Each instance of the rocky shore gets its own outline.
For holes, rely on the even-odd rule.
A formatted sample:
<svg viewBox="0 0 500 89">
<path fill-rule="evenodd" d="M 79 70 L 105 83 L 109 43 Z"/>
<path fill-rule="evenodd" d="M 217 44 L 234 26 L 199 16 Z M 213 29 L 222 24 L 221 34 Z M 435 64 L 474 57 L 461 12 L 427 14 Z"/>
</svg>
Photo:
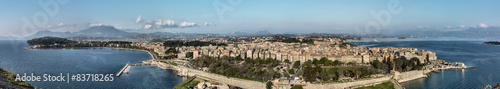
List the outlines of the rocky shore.
<svg viewBox="0 0 500 89">
<path fill-rule="evenodd" d="M 14 73 L 8 71 L 2 68 L 0 68 L 0 89 L 32 89 L 36 88 L 34 87 L 30 84 L 28 82 L 22 81 L 17 81 L 16 82 Z"/>
</svg>

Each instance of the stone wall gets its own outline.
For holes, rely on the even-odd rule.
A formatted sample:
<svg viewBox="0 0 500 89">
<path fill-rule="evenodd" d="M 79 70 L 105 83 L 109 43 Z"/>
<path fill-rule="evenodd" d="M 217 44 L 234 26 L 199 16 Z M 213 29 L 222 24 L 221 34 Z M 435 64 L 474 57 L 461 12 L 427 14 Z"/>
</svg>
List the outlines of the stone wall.
<svg viewBox="0 0 500 89">
<path fill-rule="evenodd" d="M 224 76 L 216 74 L 210 73 L 204 71 L 198 70 L 182 67 L 177 67 L 180 71 L 181 69 L 180 74 L 190 76 L 197 76 L 198 78 L 202 78 L 208 80 L 217 82 L 231 85 L 236 86 L 247 89 L 265 89 L 265 83 L 256 81 L 242 79 L 229 77 Z"/>
<path fill-rule="evenodd" d="M 388 81 L 392 78 L 390 76 L 386 76 L 386 77 L 377 78 L 365 80 L 356 81 L 352 82 L 340 83 L 333 83 L 317 84 L 311 84 L 304 86 L 304 89 L 342 89 L 351 87 L 356 86 L 361 86 L 375 83 L 379 83 L 387 81 Z"/>
<path fill-rule="evenodd" d="M 414 71 L 409 71 L 400 73 L 400 75 L 395 77 L 395 79 L 399 82 L 405 82 L 416 79 L 421 78 L 427 77 L 428 76 L 426 74 L 431 71 L 423 70 L 412 70 Z"/>
</svg>

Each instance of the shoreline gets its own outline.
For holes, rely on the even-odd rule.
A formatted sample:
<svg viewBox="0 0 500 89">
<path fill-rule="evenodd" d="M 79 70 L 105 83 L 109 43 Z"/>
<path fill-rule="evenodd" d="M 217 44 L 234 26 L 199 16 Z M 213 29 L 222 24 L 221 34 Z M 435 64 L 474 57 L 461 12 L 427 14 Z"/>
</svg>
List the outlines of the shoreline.
<svg viewBox="0 0 500 89">
<path fill-rule="evenodd" d="M 449 65 L 444 67 L 420 70 L 401 72 L 401 74 L 411 74 L 409 75 L 403 75 L 402 79 L 396 79 L 399 85 L 404 82 L 406 82 L 423 78 L 429 77 L 431 72 L 442 70 L 457 69 L 463 69 L 474 68 L 474 66 L 468 67 L 459 67 L 449 66 Z M 390 80 L 392 78 L 385 79 L 387 78 L 374 78 L 372 79 L 364 80 L 348 82 L 340 83 L 320 84 L 310 84 L 303 87 L 308 88 L 315 87 L 324 88 L 331 87 L 331 85 L 335 85 L 337 89 L 338 88 L 346 88 L 359 86 L 363 86 L 379 83 L 373 80 L 380 80 L 380 79 L 384 80 L 384 81 L 389 79 Z M 167 69 L 175 71 L 177 76 L 198 76 L 201 78 L 205 77 L 198 74 L 191 74 L 189 73 L 196 72 L 195 69 L 188 68 L 188 69 L 184 68 L 184 67 L 181 69 L 179 68 L 183 66 L 175 66 L 170 64 L 158 62 L 154 64 L 158 64 L 157 67 L 163 69 Z M 128 48 L 108 47 L 67 47 L 68 48 L 74 48 L 79 49 L 79 48 L 83 49 L 94 48 L 100 48 L 117 49 L 121 49 L 138 51 L 142 51 L 146 52 L 151 56 L 152 60 L 152 61 L 157 60 L 156 55 L 150 51 L 149 50 L 139 49 Z M 65 48 L 38 48 L 28 47 L 24 49 L 66 49 L 66 47 Z M 226 79 L 217 79 L 207 78 L 207 80 L 211 80 L 213 81 L 220 82 L 223 80 L 228 80 Z M 395 77 L 399 77 L 397 76 L 392 76 Z M 227 78 L 230 79 L 234 79 L 232 78 Z M 173 66 L 173 67 L 169 67 L 169 66 Z M 178 67 L 176 68 L 172 68 L 174 67 Z M 144 60 L 147 61 L 149 60 Z M 251 81 L 253 80 L 248 80 Z"/>
<path fill-rule="evenodd" d="M 157 55 L 153 53 L 148 50 L 140 49 L 125 48 L 109 47 L 71 47 L 55 48 L 41 48 L 29 47 L 25 47 L 25 50 L 36 49 L 85 49 L 96 48 L 100 48 L 115 49 L 122 49 L 127 50 L 140 51 L 147 52 L 151 57 L 151 59 L 158 60 L 157 56 L 155 56 Z"/>
<path fill-rule="evenodd" d="M 458 68 L 457 67 L 451 68 L 443 68 L 428 70 L 420 70 L 424 72 L 423 75 L 424 76 L 416 76 L 418 77 L 412 76 L 414 77 L 410 79 L 406 79 L 398 81 L 400 83 L 407 82 L 415 80 L 422 78 L 426 78 L 430 76 L 430 73 L 436 73 L 438 71 L 442 70 L 446 70 L 457 69 L 455 70 L 462 69 L 466 69 L 475 68 L 475 66 L 468 66 L 470 67 L 466 67 Z M 406 72 L 401 72 L 404 73 L 408 73 Z"/>
<path fill-rule="evenodd" d="M 430 69 L 418 70 L 407 71 L 399 73 L 399 75 L 386 75 L 385 77 L 373 78 L 368 79 L 364 80 L 355 81 L 338 83 L 326 83 L 314 84 L 310 84 L 303 87 L 306 89 L 317 89 L 332 88 L 336 89 L 351 88 L 359 87 L 368 86 L 383 82 L 384 81 L 390 81 L 391 79 L 395 79 L 399 85 L 404 88 L 401 83 L 428 77 L 430 73 L 441 70 L 458 69 L 463 69 L 476 68 L 473 66 L 469 66 L 461 67 L 449 65 L 447 65 L 442 68 L 434 68 Z"/>
</svg>

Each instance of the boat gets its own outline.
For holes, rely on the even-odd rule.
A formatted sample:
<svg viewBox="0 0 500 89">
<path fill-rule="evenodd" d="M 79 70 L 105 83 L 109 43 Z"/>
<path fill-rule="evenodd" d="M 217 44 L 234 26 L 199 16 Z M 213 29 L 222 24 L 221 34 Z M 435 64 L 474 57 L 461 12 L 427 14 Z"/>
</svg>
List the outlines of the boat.
<svg viewBox="0 0 500 89">
<path fill-rule="evenodd" d="M 398 39 L 406 39 L 406 37 L 398 37 Z"/>
</svg>

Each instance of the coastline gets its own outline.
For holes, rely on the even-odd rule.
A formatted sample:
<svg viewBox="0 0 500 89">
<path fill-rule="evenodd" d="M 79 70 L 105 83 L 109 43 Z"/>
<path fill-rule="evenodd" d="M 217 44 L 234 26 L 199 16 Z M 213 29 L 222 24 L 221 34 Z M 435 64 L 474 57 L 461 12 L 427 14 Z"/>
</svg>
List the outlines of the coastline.
<svg viewBox="0 0 500 89">
<path fill-rule="evenodd" d="M 401 85 L 401 83 L 410 81 L 422 78 L 430 77 L 429 76 L 428 74 L 433 72 L 436 71 L 442 70 L 457 69 L 463 69 L 474 68 L 474 66 L 459 67 L 453 66 L 444 66 L 446 67 L 438 68 L 433 68 L 421 70 L 415 70 L 402 72 L 397 75 L 388 75 L 383 77 L 366 79 L 367 80 L 362 80 L 349 82 L 335 83 L 328 83 L 314 84 L 310 84 L 303 87 L 306 89 L 322 89 L 331 88 L 335 89 L 354 88 L 359 87 L 368 86 L 381 83 L 387 81 L 391 81 L 391 79 L 394 79 L 398 84 L 404 88 L 405 87 Z"/>
<path fill-rule="evenodd" d="M 168 68 L 172 64 L 163 63 L 168 66 L 167 67 L 161 69 L 171 69 L 176 71 L 178 75 L 191 76 L 197 76 L 204 79 L 222 82 L 229 84 L 237 82 L 244 82 L 238 84 L 251 84 L 253 83 L 245 82 L 245 80 L 237 80 L 237 78 L 230 78 L 226 76 L 222 76 L 222 77 L 227 77 L 227 79 L 225 78 L 224 79 L 220 78 L 215 78 L 217 74 L 212 73 L 195 69 L 187 68 L 186 68 L 182 66 L 173 66 L 178 68 Z M 391 76 L 394 77 L 401 77 L 396 81 L 401 82 L 405 82 L 417 79 L 422 78 L 428 77 L 430 72 L 439 70 L 456 69 L 462 69 L 473 68 L 471 67 L 442 67 L 440 68 L 429 69 L 410 71 L 403 72 L 402 71 L 401 76 Z M 373 79 L 355 81 L 351 82 L 338 83 L 322 84 L 312 84 L 304 87 L 328 88 L 332 88 L 332 85 L 334 85 L 333 88 L 348 88 L 350 87 L 377 83 L 381 81 L 385 81 L 389 79 L 386 78 L 371 78 Z M 156 60 L 156 56 L 148 50 L 138 49 L 129 48 L 111 47 L 66 47 L 68 48 L 103 48 L 118 49 L 122 49 L 139 51 L 143 51 L 147 52 L 153 57 L 151 58 Z M 61 48 L 36 48 L 36 47 L 32 49 L 64 49 L 65 47 Z M 257 87 L 258 86 L 243 86 L 249 88 Z M 164 66 L 157 66 L 160 67 L 166 67 Z M 393 78 L 389 77 L 387 78 L 391 79 Z M 231 82 L 227 82 L 228 79 Z M 208 75 L 208 77 L 206 76 L 204 75 Z M 261 84 L 256 84 L 259 85 Z M 320 87 L 315 87 L 318 86 Z"/>
<path fill-rule="evenodd" d="M 78 49 L 82 49 L 97 48 L 101 48 L 116 49 L 123 49 L 127 50 L 140 51 L 146 52 L 150 55 L 152 59 L 156 60 L 158 59 L 156 55 L 157 54 L 155 54 L 148 50 L 140 49 L 126 48 L 110 47 L 72 47 L 56 48 L 42 48 L 30 47 L 26 47 L 25 50 L 36 49 L 68 49 L 66 48 L 71 49 L 71 48 Z"/>
<path fill-rule="evenodd" d="M 178 76 L 190 77 L 194 77 L 209 81 L 216 82 L 223 84 L 226 84 L 231 86 L 235 86 L 247 89 L 265 89 L 265 85 L 266 86 L 264 82 L 255 81 L 251 80 L 248 80 L 237 78 L 225 76 L 200 70 L 194 69 L 189 68 L 177 65 L 177 66 L 166 63 L 153 60 L 147 60 L 143 62 L 145 63 L 149 63 L 153 65 L 158 65 L 156 66 L 162 69 L 170 69 L 176 71 Z M 174 60 L 169 60 L 172 61 L 176 61 Z"/>
</svg>

